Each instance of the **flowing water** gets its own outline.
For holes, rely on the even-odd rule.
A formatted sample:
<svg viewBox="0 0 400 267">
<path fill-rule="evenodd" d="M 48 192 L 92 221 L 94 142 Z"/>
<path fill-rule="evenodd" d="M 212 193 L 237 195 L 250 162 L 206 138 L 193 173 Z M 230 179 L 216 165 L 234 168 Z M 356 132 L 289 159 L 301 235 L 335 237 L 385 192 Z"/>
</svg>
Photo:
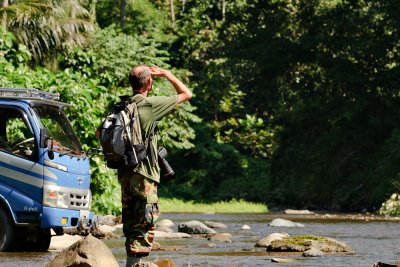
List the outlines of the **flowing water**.
<svg viewBox="0 0 400 267">
<path fill-rule="evenodd" d="M 181 222 L 193 220 L 222 222 L 227 225 L 228 229 L 215 229 L 219 232 L 226 232 L 232 235 L 231 243 L 219 241 L 210 241 L 204 238 L 164 239 L 155 240 L 161 244 L 162 250 L 154 251 L 148 259 L 154 261 L 158 259 L 172 259 L 179 266 L 296 266 L 332 266 L 355 267 L 370 266 L 379 261 L 393 264 L 400 260 L 400 222 L 390 221 L 334 220 L 320 219 L 314 216 L 289 216 L 281 214 L 163 214 L 161 218 L 173 220 L 177 226 Z M 303 257 L 299 254 L 293 255 L 274 253 L 267 253 L 263 248 L 254 248 L 255 243 L 260 239 L 274 232 L 286 232 L 292 235 L 318 235 L 332 238 L 346 243 L 354 249 L 354 254 L 350 255 L 342 254 L 311 258 Z M 58 253 L 54 251 L 44 253 L 0 253 L 0 266 L 43 266 Z M 104 241 L 111 249 L 118 261 L 120 266 L 125 266 L 124 238 Z M 293 228 L 271 227 L 267 224 L 274 218 L 284 218 L 303 223 L 306 227 L 300 228 Z M 291 258 L 296 260 L 290 263 L 272 263 L 271 258 Z M 249 225 L 252 230 L 243 230 L 239 229 L 245 224 Z"/>
</svg>

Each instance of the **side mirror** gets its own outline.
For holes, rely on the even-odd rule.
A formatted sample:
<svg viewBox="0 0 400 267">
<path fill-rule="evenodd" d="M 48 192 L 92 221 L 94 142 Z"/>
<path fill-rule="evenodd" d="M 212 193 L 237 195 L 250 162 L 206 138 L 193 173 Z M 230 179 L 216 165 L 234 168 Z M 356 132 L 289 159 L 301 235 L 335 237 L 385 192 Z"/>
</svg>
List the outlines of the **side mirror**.
<svg viewBox="0 0 400 267">
<path fill-rule="evenodd" d="M 48 143 L 47 145 L 47 140 L 49 139 L 48 134 L 48 129 L 46 128 L 41 128 L 40 131 L 40 147 L 44 148 L 47 147 Z"/>
<path fill-rule="evenodd" d="M 41 128 L 40 133 L 40 147 L 44 148 L 47 147 L 48 147 L 48 140 L 51 140 L 51 145 L 48 151 L 48 155 L 50 160 L 54 159 L 53 144 L 52 138 L 48 136 L 48 129 L 46 128 Z"/>
</svg>

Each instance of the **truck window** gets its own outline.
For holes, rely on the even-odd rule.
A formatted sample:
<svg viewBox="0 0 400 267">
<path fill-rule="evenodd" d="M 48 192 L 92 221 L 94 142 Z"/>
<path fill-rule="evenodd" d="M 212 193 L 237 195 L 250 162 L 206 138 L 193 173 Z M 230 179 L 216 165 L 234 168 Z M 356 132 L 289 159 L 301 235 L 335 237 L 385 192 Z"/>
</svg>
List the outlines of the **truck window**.
<svg viewBox="0 0 400 267">
<path fill-rule="evenodd" d="M 35 145 L 36 143 L 33 132 L 29 126 L 27 119 L 24 118 L 22 111 L 16 109 L 10 108 L 0 108 L 0 150 L 13 154 L 17 156 L 26 158 L 32 160 L 36 160 L 36 150 Z"/>
<path fill-rule="evenodd" d="M 78 155 L 78 156 L 82 155 L 82 149 L 78 139 L 73 130 L 70 123 L 67 118 L 64 112 L 60 108 L 52 106 L 35 106 L 34 110 L 42 125 L 40 126 L 48 128 L 49 134 L 53 141 L 53 150 L 58 151 L 63 154 Z"/>
</svg>

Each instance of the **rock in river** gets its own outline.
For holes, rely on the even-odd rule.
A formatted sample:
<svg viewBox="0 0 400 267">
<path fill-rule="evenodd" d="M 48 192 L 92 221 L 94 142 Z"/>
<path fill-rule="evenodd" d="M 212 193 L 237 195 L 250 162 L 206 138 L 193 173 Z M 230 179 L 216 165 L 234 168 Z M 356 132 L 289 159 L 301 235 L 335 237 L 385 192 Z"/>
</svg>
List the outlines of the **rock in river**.
<svg viewBox="0 0 400 267">
<path fill-rule="evenodd" d="M 118 267 L 119 265 L 112 253 L 110 249 L 100 240 L 94 237 L 89 235 L 83 239 L 73 244 L 68 248 L 57 254 L 55 258 L 50 261 L 45 267 L 64 267 L 68 266 L 101 267 Z"/>
<path fill-rule="evenodd" d="M 272 242 L 277 240 L 281 240 L 286 237 L 289 237 L 289 234 L 285 233 L 275 233 L 268 235 L 269 236 L 263 238 L 256 243 L 255 247 L 268 247 Z"/>
<path fill-rule="evenodd" d="M 304 227 L 304 225 L 300 223 L 296 223 L 288 220 L 278 218 L 273 220 L 272 220 L 269 226 L 276 227 Z"/>
<path fill-rule="evenodd" d="M 178 232 L 188 233 L 189 234 L 207 234 L 216 233 L 216 231 L 208 227 L 203 223 L 199 221 L 193 220 L 191 221 L 182 223 L 178 225 Z"/>
<path fill-rule="evenodd" d="M 331 238 L 318 236 L 306 235 L 302 235 L 300 236 L 288 236 L 281 239 L 272 241 L 267 247 L 267 251 L 292 252 L 303 252 L 307 251 L 311 249 L 315 249 L 314 252 L 318 250 L 324 253 L 353 253 L 353 249 L 343 242 L 341 242 Z"/>
</svg>

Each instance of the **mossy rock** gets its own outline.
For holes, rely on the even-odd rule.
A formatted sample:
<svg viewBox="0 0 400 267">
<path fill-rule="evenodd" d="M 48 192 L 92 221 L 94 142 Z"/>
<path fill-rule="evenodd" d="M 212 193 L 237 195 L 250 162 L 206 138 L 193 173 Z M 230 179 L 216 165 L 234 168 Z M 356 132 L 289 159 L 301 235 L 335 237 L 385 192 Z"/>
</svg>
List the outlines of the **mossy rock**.
<svg viewBox="0 0 400 267">
<path fill-rule="evenodd" d="M 352 253 L 353 249 L 343 242 L 338 241 L 334 239 L 325 237 L 309 235 L 300 235 L 296 236 L 289 236 L 279 240 L 272 241 L 270 245 L 267 247 L 267 251 L 292 252 L 303 252 L 308 250 L 312 248 L 315 248 L 325 253 Z"/>
</svg>

